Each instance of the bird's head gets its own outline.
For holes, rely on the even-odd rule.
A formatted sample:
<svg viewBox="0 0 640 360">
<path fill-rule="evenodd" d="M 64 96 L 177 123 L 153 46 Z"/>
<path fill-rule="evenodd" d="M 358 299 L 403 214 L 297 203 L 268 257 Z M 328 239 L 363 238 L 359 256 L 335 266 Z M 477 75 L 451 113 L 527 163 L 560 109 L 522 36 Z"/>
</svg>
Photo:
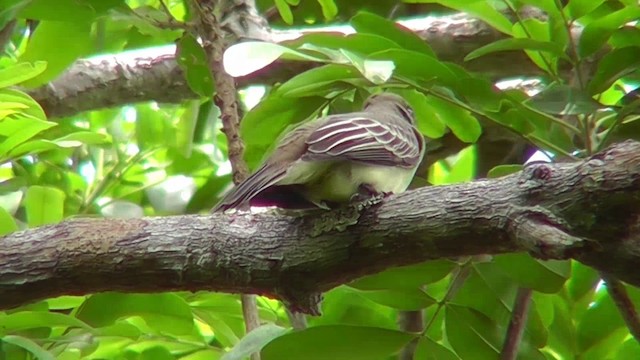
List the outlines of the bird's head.
<svg viewBox="0 0 640 360">
<path fill-rule="evenodd" d="M 372 95 L 364 102 L 364 110 L 377 111 L 373 108 L 378 108 L 383 111 L 390 111 L 400 116 L 412 124 L 415 124 L 415 119 L 413 110 L 406 100 L 399 95 L 387 92 Z"/>
</svg>

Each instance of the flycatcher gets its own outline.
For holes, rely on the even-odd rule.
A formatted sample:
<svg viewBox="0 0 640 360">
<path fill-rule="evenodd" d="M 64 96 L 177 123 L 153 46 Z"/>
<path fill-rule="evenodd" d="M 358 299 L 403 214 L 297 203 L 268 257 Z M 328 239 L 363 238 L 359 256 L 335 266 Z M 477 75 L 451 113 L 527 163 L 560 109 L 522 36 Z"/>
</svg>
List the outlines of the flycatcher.
<svg viewBox="0 0 640 360">
<path fill-rule="evenodd" d="M 409 185 L 424 154 L 424 138 L 416 127 L 412 109 L 404 99 L 392 93 L 381 93 L 368 98 L 362 111 L 323 117 L 300 125 L 284 136 L 273 152 L 253 174 L 227 194 L 212 211 L 222 211 L 233 208 L 246 208 L 252 205 L 269 203 L 269 199 L 280 199 L 292 195 L 296 196 L 317 207 L 326 208 L 330 205 L 349 202 L 356 196 L 397 193 L 405 191 Z M 278 200 L 273 200 L 273 204 L 278 205 Z"/>
</svg>

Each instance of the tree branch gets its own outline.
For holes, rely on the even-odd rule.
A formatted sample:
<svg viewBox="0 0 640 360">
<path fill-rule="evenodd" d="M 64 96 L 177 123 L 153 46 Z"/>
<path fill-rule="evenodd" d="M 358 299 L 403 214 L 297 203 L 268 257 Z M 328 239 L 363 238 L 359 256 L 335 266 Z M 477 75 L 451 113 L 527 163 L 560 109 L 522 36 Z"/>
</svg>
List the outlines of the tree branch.
<svg viewBox="0 0 640 360">
<path fill-rule="evenodd" d="M 326 229 L 326 225 L 336 221 L 346 210 L 300 214 L 283 214 L 278 211 L 130 219 L 73 219 L 57 224 L 14 233 L 0 238 L 0 308 L 7 308 L 58 295 L 116 291 L 154 292 L 178 290 L 206 290 L 262 294 L 279 298 L 301 311 L 318 313 L 316 294 L 359 277 L 393 267 L 439 258 L 523 251 L 559 258 L 573 258 L 639 287 L 640 240 L 637 230 L 640 223 L 640 143 L 628 140 L 580 162 L 556 164 L 531 164 L 522 172 L 501 178 L 447 186 L 427 187 L 394 196 L 362 212 L 356 224 L 343 231 Z M 540 238 L 524 237 L 521 226 L 532 221 L 568 234 L 559 241 L 542 234 Z"/>
<path fill-rule="evenodd" d="M 72 115 L 79 112 L 132 103 L 155 100 L 159 102 L 176 103 L 196 97 L 188 87 L 175 61 L 173 47 L 168 47 L 158 53 L 145 55 L 139 52 L 122 54 L 78 61 L 52 83 L 29 92 L 42 106 L 49 117 L 55 118 Z M 464 57 L 474 50 L 506 36 L 483 22 L 466 14 L 457 14 L 448 16 L 419 18 L 400 22 L 428 42 L 440 59 L 462 65 L 470 71 L 482 73 L 494 78 L 539 76 L 544 73 L 521 51 L 501 52 L 484 56 L 467 62 Z M 320 28 L 289 30 L 271 30 L 255 13 L 248 11 L 243 18 L 225 22 L 224 29 L 234 33 L 235 38 L 264 40 L 279 43 L 298 38 L 306 33 L 328 30 Z M 316 65 L 310 63 L 278 60 L 265 68 L 245 76 L 235 79 L 239 87 L 255 84 L 272 84 L 284 81 Z M 330 30 L 340 33 L 347 34 L 354 31 L 349 26 L 343 26 Z M 238 22 L 247 23 L 252 26 L 236 26 Z M 567 75 L 570 70 L 568 66 L 562 69 Z"/>
</svg>

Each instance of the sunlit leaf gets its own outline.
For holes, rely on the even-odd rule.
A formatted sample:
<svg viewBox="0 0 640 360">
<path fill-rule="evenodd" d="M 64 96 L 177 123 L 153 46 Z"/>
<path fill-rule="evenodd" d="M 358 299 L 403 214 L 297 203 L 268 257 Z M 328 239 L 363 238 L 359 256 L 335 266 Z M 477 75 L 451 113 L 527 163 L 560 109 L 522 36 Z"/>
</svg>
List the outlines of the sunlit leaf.
<svg viewBox="0 0 640 360">
<path fill-rule="evenodd" d="M 185 74 L 185 77 L 190 88 L 197 94 L 203 97 L 211 97 L 214 91 L 214 83 L 206 53 L 199 43 L 193 36 L 185 35 L 178 41 L 177 46 L 176 60 Z"/>
<path fill-rule="evenodd" d="M 65 193 L 56 188 L 41 186 L 32 186 L 27 189 L 24 200 L 27 216 L 28 226 L 33 227 L 60 222 L 63 218 L 64 208 Z"/>
<path fill-rule="evenodd" d="M 51 80 L 56 77 L 75 60 L 80 57 L 87 54 L 91 51 L 91 36 L 90 31 L 91 27 L 91 23 L 77 22 L 41 21 L 32 35 L 25 51 L 19 60 L 29 62 L 46 61 L 47 65 L 45 70 L 38 75 L 22 83 L 24 86 L 35 87 L 43 84 Z"/>
<path fill-rule="evenodd" d="M 57 358 L 55 356 L 32 340 L 26 337 L 15 335 L 6 335 L 0 339 L 8 344 L 12 344 L 20 347 L 25 349 L 37 357 L 38 360 L 54 360 Z"/>
<path fill-rule="evenodd" d="M 265 42 L 256 42 L 248 41 L 236 44 L 230 47 L 225 51 L 223 61 L 226 72 L 235 77 L 243 76 L 263 68 L 271 63 L 280 57 L 290 60 L 323 61 L 323 59 L 306 54 L 275 43 Z"/>
<path fill-rule="evenodd" d="M 594 21 L 588 24 L 583 30 L 579 40 L 578 49 L 579 55 L 583 58 L 590 56 L 602 48 L 614 31 L 626 23 L 636 20 L 640 17 L 640 7 L 634 6 L 627 6 L 620 10 L 609 14 Z"/>
<path fill-rule="evenodd" d="M 17 84 L 30 79 L 42 73 L 46 68 L 46 62 L 41 61 L 37 61 L 33 63 L 23 62 L 0 70 L 0 88 L 2 88 Z"/>
</svg>

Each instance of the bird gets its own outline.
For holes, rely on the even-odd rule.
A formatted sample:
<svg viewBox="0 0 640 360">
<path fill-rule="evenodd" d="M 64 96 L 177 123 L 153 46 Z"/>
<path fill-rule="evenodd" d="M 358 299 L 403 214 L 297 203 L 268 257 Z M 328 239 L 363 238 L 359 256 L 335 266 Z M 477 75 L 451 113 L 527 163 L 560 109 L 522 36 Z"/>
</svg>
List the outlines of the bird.
<svg viewBox="0 0 640 360">
<path fill-rule="evenodd" d="M 229 209 L 246 209 L 251 206 L 274 205 L 287 208 L 287 204 L 298 204 L 302 201 L 313 207 L 327 209 L 362 198 L 403 192 L 408 188 L 424 155 L 426 142 L 416 126 L 413 110 L 401 96 L 390 92 L 383 92 L 369 96 L 365 102 L 362 111 L 325 116 L 299 125 L 282 137 L 273 151 L 255 172 L 229 191 L 211 211 L 223 212 Z"/>
</svg>

